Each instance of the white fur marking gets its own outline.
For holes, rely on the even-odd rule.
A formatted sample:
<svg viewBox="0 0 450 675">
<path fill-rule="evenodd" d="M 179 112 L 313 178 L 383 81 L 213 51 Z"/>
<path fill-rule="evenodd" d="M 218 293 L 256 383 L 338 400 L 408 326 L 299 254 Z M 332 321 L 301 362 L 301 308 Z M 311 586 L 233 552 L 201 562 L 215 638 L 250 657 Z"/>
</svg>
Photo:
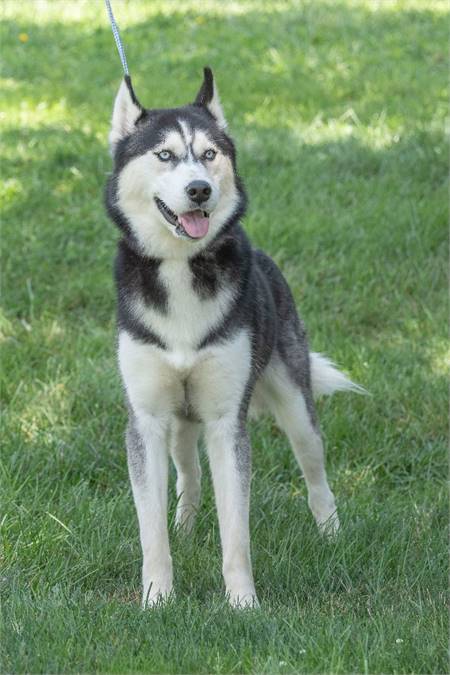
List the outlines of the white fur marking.
<svg viewBox="0 0 450 675">
<path fill-rule="evenodd" d="M 135 123 L 141 113 L 140 108 L 133 102 L 125 80 L 122 80 L 114 103 L 109 142 L 112 150 L 117 142 L 133 131 Z"/>
<path fill-rule="evenodd" d="M 168 311 L 164 314 L 150 306 L 146 306 L 141 299 L 136 300 L 133 310 L 138 318 L 162 339 L 167 346 L 167 351 L 162 353 L 163 358 L 176 368 L 181 369 L 190 369 L 199 358 L 198 346 L 211 330 L 217 326 L 226 314 L 233 300 L 233 290 L 229 287 L 220 291 L 211 299 L 201 299 L 196 291 L 192 287 L 192 274 L 187 262 L 176 260 L 166 260 L 161 263 L 159 270 L 159 278 L 168 290 Z"/>
<path fill-rule="evenodd" d="M 352 391 L 361 394 L 366 394 L 367 392 L 363 387 L 351 381 L 348 377 L 338 370 L 336 366 L 331 360 L 319 353 L 312 352 L 310 355 L 311 381 L 314 396 L 317 397 L 323 395 L 330 395 L 338 391 Z"/>
<path fill-rule="evenodd" d="M 217 87 L 214 80 L 213 85 L 213 94 L 212 98 L 207 107 L 215 118 L 218 126 L 223 129 L 226 129 L 227 124 L 220 100 Z"/>
<path fill-rule="evenodd" d="M 184 143 L 186 148 L 186 152 L 189 152 L 190 146 L 192 145 L 193 139 L 193 135 L 192 131 L 188 126 L 184 120 L 179 119 L 178 122 L 182 130 L 183 140 Z"/>
<path fill-rule="evenodd" d="M 118 206 L 126 217 L 144 252 L 153 257 L 186 259 L 202 250 L 214 237 L 224 222 L 235 210 L 238 197 L 229 160 L 224 157 L 222 162 L 215 161 L 216 166 L 214 171 L 208 172 L 203 163 L 191 161 L 180 161 L 174 169 L 169 162 L 161 162 L 154 154 L 153 150 L 130 161 L 120 173 L 118 189 Z M 205 237 L 197 241 L 176 238 L 174 227 L 168 223 L 155 204 L 154 197 L 158 197 L 164 201 L 174 213 L 178 215 L 192 209 L 192 205 L 184 188 L 193 180 L 207 180 L 212 188 L 211 196 L 208 201 L 208 207 L 211 211 L 209 231 Z M 163 143 L 160 148 L 165 147 Z"/>
</svg>

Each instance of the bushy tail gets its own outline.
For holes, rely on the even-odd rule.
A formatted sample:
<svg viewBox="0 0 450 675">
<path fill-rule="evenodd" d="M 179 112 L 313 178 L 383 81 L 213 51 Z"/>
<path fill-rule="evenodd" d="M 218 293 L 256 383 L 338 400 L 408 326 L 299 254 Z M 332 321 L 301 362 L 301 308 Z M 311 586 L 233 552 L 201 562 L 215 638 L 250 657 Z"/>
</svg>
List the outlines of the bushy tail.
<svg viewBox="0 0 450 675">
<path fill-rule="evenodd" d="M 352 391 L 361 394 L 366 394 L 367 392 L 363 387 L 353 382 L 337 368 L 333 362 L 319 353 L 312 352 L 310 355 L 311 377 L 312 388 L 314 397 L 316 398 L 322 395 L 330 395 L 337 391 Z"/>
</svg>

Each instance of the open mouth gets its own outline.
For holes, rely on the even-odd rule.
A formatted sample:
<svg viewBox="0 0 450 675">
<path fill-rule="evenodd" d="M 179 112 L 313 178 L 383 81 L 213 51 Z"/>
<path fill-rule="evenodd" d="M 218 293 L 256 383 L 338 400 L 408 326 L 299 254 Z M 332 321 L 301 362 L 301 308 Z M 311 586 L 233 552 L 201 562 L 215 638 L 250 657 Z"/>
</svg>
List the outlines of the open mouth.
<svg viewBox="0 0 450 675">
<path fill-rule="evenodd" d="M 165 202 L 157 197 L 155 197 L 155 202 L 158 208 L 169 224 L 175 227 L 175 232 L 177 236 L 193 239 L 199 239 L 203 237 L 207 234 L 209 227 L 209 214 L 205 211 L 198 209 L 181 214 L 178 216 L 169 208 Z"/>
</svg>

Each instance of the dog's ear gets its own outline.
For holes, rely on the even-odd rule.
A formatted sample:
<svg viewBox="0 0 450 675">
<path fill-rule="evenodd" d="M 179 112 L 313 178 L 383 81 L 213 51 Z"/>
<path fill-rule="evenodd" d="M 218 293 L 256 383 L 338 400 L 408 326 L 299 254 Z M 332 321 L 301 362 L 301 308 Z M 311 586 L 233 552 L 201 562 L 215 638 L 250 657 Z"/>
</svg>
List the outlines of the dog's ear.
<svg viewBox="0 0 450 675">
<path fill-rule="evenodd" d="M 194 105 L 206 107 L 213 116 L 220 128 L 225 129 L 227 124 L 222 108 L 212 71 L 209 67 L 204 67 L 204 80 L 194 102 Z"/>
<path fill-rule="evenodd" d="M 113 151 L 117 142 L 132 132 L 138 119 L 146 112 L 137 99 L 132 86 L 130 77 L 126 75 L 123 80 L 118 91 L 114 104 L 111 126 L 109 137 L 111 151 Z"/>
</svg>

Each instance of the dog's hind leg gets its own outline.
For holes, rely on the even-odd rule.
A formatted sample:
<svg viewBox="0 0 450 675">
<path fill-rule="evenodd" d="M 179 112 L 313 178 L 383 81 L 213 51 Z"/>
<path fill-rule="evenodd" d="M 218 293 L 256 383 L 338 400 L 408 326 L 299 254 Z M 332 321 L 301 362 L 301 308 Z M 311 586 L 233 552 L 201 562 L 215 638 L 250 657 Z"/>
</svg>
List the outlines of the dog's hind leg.
<svg viewBox="0 0 450 675">
<path fill-rule="evenodd" d="M 170 451 L 177 473 L 177 499 L 176 524 L 186 532 L 190 532 L 194 523 L 200 500 L 201 471 L 198 453 L 198 442 L 201 428 L 199 423 L 176 417 L 171 428 L 171 438 Z"/>
<path fill-rule="evenodd" d="M 324 450 L 322 441 L 315 417 L 314 405 L 308 377 L 303 386 L 296 382 L 285 363 L 278 357 L 273 357 L 272 361 L 266 371 L 264 378 L 266 400 L 280 427 L 288 436 L 295 456 L 303 473 L 308 492 L 308 503 L 319 528 L 323 532 L 332 533 L 338 531 L 339 525 L 334 496 L 329 486 L 326 473 Z"/>
</svg>

